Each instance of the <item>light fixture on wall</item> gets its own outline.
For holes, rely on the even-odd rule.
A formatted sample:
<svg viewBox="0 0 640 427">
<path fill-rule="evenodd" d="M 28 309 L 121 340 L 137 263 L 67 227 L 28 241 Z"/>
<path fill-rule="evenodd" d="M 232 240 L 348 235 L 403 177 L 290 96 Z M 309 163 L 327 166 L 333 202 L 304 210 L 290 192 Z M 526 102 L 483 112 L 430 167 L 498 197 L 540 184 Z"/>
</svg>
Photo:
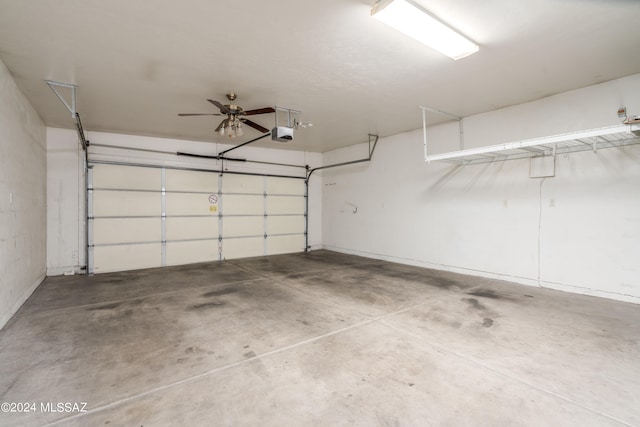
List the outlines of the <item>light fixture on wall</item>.
<svg viewBox="0 0 640 427">
<path fill-rule="evenodd" d="M 371 15 L 380 21 L 438 51 L 456 60 L 466 57 L 478 51 L 480 47 L 449 27 L 430 14 L 411 0 L 379 0 L 372 8 Z"/>
</svg>

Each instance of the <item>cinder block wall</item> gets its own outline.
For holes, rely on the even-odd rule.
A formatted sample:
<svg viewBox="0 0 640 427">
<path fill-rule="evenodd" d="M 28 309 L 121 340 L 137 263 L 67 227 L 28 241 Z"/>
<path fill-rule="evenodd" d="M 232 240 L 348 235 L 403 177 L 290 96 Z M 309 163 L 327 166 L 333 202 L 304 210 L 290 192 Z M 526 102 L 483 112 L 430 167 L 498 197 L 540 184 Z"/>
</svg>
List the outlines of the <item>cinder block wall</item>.
<svg viewBox="0 0 640 427">
<path fill-rule="evenodd" d="M 0 328 L 4 326 L 45 277 L 46 263 L 46 129 L 42 121 L 29 102 L 19 89 L 5 65 L 0 60 Z"/>
</svg>

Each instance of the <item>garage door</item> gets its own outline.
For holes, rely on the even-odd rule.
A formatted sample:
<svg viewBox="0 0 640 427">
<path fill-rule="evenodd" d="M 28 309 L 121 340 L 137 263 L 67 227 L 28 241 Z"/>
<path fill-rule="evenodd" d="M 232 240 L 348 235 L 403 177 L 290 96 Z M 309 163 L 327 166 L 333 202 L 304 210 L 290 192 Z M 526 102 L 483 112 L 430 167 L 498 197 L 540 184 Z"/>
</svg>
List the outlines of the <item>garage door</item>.
<svg viewBox="0 0 640 427">
<path fill-rule="evenodd" d="M 305 188 L 303 179 L 269 176 L 246 175 L 181 169 L 104 164 L 94 164 L 90 171 L 89 198 L 89 269 L 95 273 L 184 264 L 208 261 L 303 251 L 305 243 Z"/>
</svg>

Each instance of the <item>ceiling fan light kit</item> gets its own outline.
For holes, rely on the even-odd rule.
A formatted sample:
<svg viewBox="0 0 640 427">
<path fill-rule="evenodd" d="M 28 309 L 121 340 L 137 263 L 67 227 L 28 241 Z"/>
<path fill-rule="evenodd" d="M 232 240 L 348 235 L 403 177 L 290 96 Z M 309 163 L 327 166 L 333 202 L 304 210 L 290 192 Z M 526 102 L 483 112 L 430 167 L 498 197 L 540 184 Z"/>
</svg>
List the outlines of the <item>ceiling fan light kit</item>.
<svg viewBox="0 0 640 427">
<path fill-rule="evenodd" d="M 228 119 L 223 120 L 223 121 L 216 130 L 221 136 L 226 136 L 232 138 L 243 136 L 244 132 L 242 128 L 242 124 L 240 120 L 236 118 L 235 120 L 231 121 Z"/>
<path fill-rule="evenodd" d="M 378 20 L 455 60 L 464 58 L 478 51 L 480 47 L 457 32 L 429 13 L 411 0 L 379 0 L 372 8 L 371 15 Z"/>
</svg>

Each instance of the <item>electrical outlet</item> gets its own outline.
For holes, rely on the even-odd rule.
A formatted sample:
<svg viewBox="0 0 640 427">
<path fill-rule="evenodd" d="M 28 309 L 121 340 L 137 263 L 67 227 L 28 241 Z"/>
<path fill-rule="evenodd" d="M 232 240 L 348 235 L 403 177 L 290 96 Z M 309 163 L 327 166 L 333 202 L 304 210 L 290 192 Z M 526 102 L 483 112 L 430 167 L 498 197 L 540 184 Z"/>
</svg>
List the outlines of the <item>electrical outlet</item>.
<svg viewBox="0 0 640 427">
<path fill-rule="evenodd" d="M 72 251 L 72 255 L 71 253 L 72 259 L 77 259 L 78 257 L 78 252 L 76 251 Z"/>
</svg>

